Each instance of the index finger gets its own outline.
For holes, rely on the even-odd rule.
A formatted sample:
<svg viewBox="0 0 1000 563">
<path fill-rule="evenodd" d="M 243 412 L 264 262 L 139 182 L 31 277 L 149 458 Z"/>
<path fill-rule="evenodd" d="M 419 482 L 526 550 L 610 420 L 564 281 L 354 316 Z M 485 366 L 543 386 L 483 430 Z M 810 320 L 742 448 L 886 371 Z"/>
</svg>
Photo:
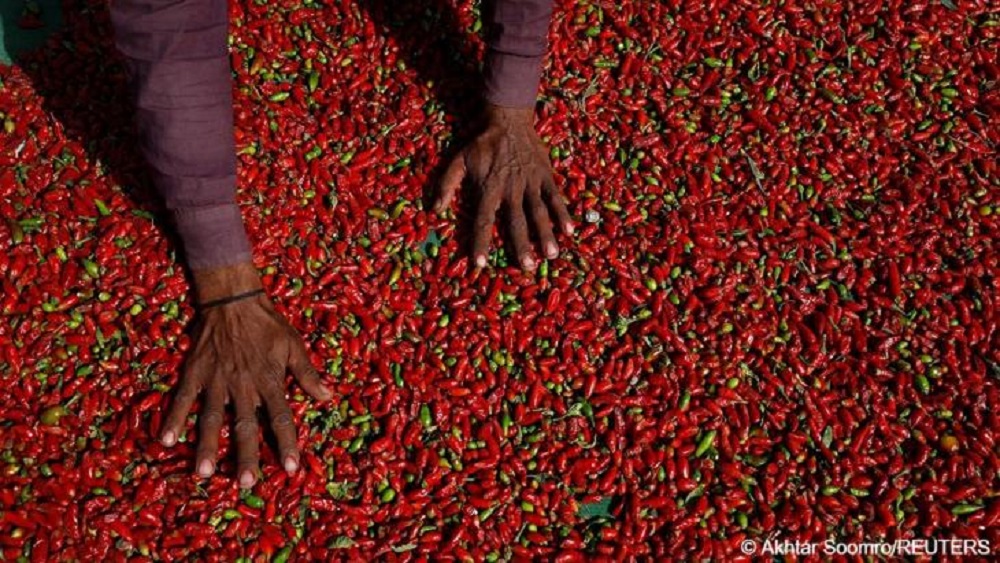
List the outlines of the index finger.
<svg viewBox="0 0 1000 563">
<path fill-rule="evenodd" d="M 558 247 L 552 230 L 552 226 L 548 211 L 541 197 L 540 189 L 532 189 L 527 192 L 529 209 L 537 229 L 544 254 L 549 260 L 558 257 Z"/>
<path fill-rule="evenodd" d="M 574 227 L 572 219 L 562 195 L 556 187 L 554 181 L 550 176 L 543 184 L 543 191 L 558 220 L 559 223 L 566 234 L 572 235 L 574 231 Z"/>
<path fill-rule="evenodd" d="M 294 472 L 299 466 L 299 454 L 293 414 L 283 393 L 276 387 L 270 389 L 264 396 L 265 403 L 270 419 L 271 427 L 277 440 L 279 452 L 279 462 L 286 471 L 290 473 Z"/>
</svg>

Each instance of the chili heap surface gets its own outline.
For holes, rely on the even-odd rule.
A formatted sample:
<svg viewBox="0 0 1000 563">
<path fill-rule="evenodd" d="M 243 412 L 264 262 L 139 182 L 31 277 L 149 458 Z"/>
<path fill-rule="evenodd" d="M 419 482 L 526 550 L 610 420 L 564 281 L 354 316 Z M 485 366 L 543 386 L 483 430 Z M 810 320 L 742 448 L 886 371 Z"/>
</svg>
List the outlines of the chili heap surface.
<svg viewBox="0 0 1000 563">
<path fill-rule="evenodd" d="M 220 470 L 206 482 L 194 477 L 194 415 L 179 445 L 166 450 L 155 439 L 188 344 L 189 288 L 137 154 L 122 68 L 114 52 L 104 0 L 65 0 L 65 31 L 0 75 L 0 548 L 5 560 L 247 559 L 509 559 L 744 559 L 742 541 L 856 542 L 903 538 L 974 538 L 1000 547 L 998 277 L 998 14 L 990 2 L 575 2 L 557 1 L 536 117 L 578 230 L 559 236 L 561 255 L 524 274 L 497 236 L 487 269 L 469 273 L 469 212 L 441 218 L 426 209 L 442 164 L 474 130 L 475 71 L 484 56 L 478 5 L 470 0 L 374 1 L 235 1 L 230 6 L 240 207 L 267 292 L 302 334 L 337 398 L 320 406 L 289 384 L 304 468 L 291 478 L 276 464 L 272 442 L 262 447 L 263 480 L 248 494 L 236 489 L 228 428 L 222 436 Z"/>
</svg>

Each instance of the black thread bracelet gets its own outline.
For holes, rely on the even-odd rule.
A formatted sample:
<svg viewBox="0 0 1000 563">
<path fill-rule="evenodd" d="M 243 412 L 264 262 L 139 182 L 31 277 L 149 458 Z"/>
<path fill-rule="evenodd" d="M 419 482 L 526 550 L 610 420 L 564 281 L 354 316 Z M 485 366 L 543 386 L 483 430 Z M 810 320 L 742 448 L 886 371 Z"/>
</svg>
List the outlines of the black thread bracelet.
<svg viewBox="0 0 1000 563">
<path fill-rule="evenodd" d="M 261 288 L 231 296 L 210 301 L 199 305 L 202 310 L 220 306 L 247 299 L 265 293 L 265 289 Z"/>
</svg>

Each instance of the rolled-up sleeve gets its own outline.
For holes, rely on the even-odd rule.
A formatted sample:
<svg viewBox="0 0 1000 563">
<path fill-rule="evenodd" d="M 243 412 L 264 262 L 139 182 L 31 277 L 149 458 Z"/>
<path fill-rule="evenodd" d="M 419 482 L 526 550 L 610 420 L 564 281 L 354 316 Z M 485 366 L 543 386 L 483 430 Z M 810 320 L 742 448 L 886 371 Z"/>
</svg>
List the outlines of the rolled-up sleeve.
<svg viewBox="0 0 1000 563">
<path fill-rule="evenodd" d="M 508 107 L 533 107 L 536 100 L 547 43 L 547 36 L 553 8 L 552 0 L 495 0 L 490 29 L 487 36 L 487 50 L 485 68 L 485 96 L 492 104 Z"/>
<path fill-rule="evenodd" d="M 196 269 L 224 266 L 249 261 L 251 250 L 236 201 L 236 157 L 234 136 L 231 73 L 227 46 L 228 16 L 226 0 L 115 0 L 110 3 L 116 45 L 124 58 L 134 99 L 141 152 L 148 164 L 154 184 L 172 215 L 190 267 Z"/>
</svg>

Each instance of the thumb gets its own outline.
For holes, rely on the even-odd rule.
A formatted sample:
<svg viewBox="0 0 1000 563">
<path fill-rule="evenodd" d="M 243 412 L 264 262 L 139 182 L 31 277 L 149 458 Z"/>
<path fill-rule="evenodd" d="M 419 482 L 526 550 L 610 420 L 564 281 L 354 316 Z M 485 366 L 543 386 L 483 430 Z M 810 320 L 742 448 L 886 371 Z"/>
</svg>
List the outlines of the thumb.
<svg viewBox="0 0 1000 563">
<path fill-rule="evenodd" d="M 441 182 L 438 198 L 434 206 L 434 211 L 438 213 L 444 212 L 450 205 L 466 174 L 465 154 L 463 150 L 451 162 L 445 172 Z"/>
<path fill-rule="evenodd" d="M 300 341 L 297 345 L 292 347 L 289 359 L 288 366 L 301 387 L 314 398 L 321 401 L 329 400 L 333 395 L 330 389 L 322 383 L 320 376 L 311 361 L 304 345 Z"/>
</svg>

